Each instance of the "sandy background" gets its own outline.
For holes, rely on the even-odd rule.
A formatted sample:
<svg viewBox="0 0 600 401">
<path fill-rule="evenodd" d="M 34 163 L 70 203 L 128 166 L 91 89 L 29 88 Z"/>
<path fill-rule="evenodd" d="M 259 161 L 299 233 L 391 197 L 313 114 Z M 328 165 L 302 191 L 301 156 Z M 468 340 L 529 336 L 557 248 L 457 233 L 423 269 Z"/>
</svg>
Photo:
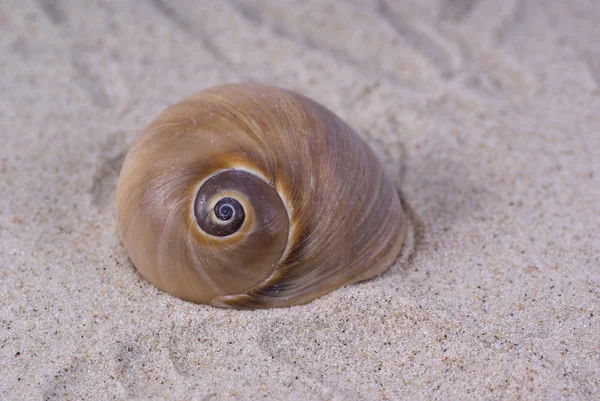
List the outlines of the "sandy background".
<svg viewBox="0 0 600 401">
<path fill-rule="evenodd" d="M 600 1 L 387 0 L 337 1 L 24 1 L 0 0 L 0 400 L 164 400 L 275 399 L 305 400 L 538 399 L 591 399 L 600 397 L 600 11 Z M 378 279 L 341 289 L 303 307 L 255 312 L 222 310 L 186 303 L 158 291 L 136 273 L 118 240 L 113 201 L 117 175 L 123 158 L 136 133 L 162 109 L 190 93 L 220 82 L 259 80 L 300 91 L 320 101 L 367 135 L 372 146 L 381 151 L 411 210 L 415 231 L 413 252 Z"/>
</svg>

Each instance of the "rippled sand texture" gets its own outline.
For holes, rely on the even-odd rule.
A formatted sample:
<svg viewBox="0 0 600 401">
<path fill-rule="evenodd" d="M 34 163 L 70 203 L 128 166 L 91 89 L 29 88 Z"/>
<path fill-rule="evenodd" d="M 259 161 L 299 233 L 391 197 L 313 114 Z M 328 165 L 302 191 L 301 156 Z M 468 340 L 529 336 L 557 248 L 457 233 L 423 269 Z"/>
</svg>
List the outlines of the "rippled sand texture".
<svg viewBox="0 0 600 401">
<path fill-rule="evenodd" d="M 0 400 L 153 399 L 162 400 L 279 399 L 283 400 L 588 399 L 600 393 L 600 27 L 599 1 L 390 0 L 238 1 L 70 1 L 0 1 Z M 220 83 L 252 80 L 295 89 L 323 103 L 364 134 L 402 191 L 413 226 L 413 239 L 405 256 L 382 277 L 335 291 L 303 307 L 252 312 L 221 310 L 180 301 L 155 289 L 135 271 L 118 239 L 113 203 L 117 173 L 134 136 L 162 109 L 197 90 Z"/>
</svg>

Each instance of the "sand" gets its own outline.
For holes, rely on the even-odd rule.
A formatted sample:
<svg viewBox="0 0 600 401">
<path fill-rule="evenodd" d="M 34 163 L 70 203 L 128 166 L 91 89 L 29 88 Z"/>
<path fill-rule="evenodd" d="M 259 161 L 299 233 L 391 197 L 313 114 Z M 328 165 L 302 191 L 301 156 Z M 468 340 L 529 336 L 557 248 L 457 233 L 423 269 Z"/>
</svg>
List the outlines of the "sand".
<svg viewBox="0 0 600 401">
<path fill-rule="evenodd" d="M 0 400 L 317 400 L 600 399 L 600 11 L 598 1 L 433 1 L 140 1 L 4 1 L 0 5 Z M 159 111 L 190 93 L 220 83 L 249 80 L 274 84 L 302 92 L 326 105 L 360 131 L 380 154 L 403 194 L 414 230 L 404 255 L 387 273 L 370 281 L 342 288 L 305 306 L 263 311 L 224 310 L 183 302 L 157 290 L 137 274 L 120 243 L 114 213 L 115 185 L 122 160 L 135 136 Z"/>
</svg>

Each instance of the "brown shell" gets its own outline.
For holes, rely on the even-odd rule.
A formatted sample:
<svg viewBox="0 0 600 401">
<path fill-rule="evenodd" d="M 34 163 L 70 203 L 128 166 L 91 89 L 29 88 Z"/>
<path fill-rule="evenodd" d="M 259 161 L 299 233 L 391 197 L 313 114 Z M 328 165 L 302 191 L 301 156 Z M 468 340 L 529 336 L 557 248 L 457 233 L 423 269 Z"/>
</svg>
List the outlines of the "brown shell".
<svg viewBox="0 0 600 401">
<path fill-rule="evenodd" d="M 405 220 L 397 192 L 368 145 L 345 123 L 325 107 L 299 94 L 271 86 L 251 84 L 228 84 L 201 91 L 166 109 L 140 134 L 127 155 L 119 178 L 116 203 L 117 217 L 122 241 L 132 261 L 143 276 L 160 289 L 182 299 L 215 306 L 253 309 L 288 306 L 306 303 L 341 286 L 370 278 L 386 270 L 398 256 L 404 240 Z M 216 202 L 225 197 L 235 198 L 246 215 L 240 228 L 229 235 L 212 235 L 200 226 L 223 223 L 214 217 Z"/>
</svg>

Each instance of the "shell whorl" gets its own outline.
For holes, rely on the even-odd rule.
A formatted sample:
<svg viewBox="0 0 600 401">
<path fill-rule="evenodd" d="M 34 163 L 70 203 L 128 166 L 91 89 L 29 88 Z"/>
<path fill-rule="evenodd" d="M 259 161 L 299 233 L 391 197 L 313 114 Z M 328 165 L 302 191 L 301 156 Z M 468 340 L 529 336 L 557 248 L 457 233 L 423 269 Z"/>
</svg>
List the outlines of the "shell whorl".
<svg viewBox="0 0 600 401">
<path fill-rule="evenodd" d="M 201 91 L 166 109 L 137 138 L 125 159 L 117 189 L 117 216 L 121 237 L 132 261 L 142 275 L 162 290 L 186 300 L 223 307 L 254 308 L 289 306 L 308 302 L 341 286 L 369 278 L 387 269 L 399 254 L 404 240 L 404 216 L 397 192 L 371 150 L 353 130 L 330 111 L 304 96 L 276 87 L 252 84 L 228 84 Z"/>
</svg>

